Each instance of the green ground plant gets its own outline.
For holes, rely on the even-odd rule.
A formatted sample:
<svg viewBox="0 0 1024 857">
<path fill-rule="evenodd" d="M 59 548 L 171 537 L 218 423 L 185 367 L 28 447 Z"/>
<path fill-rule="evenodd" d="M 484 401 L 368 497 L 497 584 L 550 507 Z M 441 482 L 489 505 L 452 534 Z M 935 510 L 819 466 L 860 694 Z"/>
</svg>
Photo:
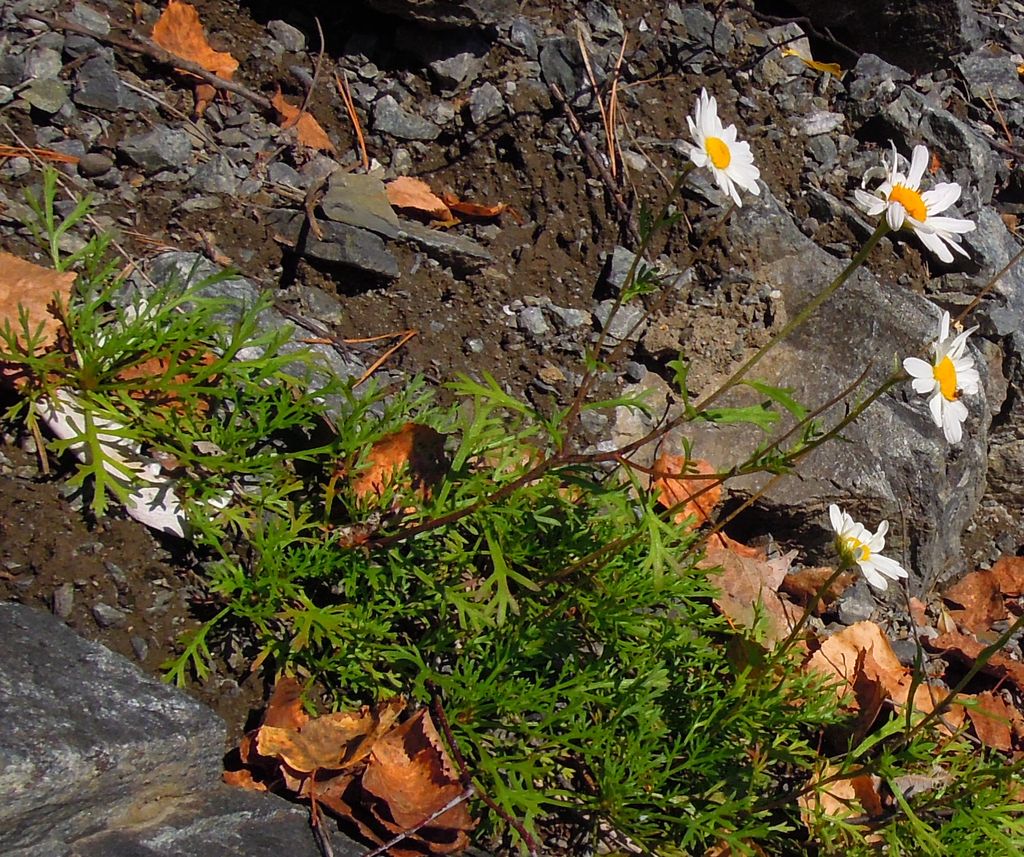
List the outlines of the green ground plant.
<svg viewBox="0 0 1024 857">
<path fill-rule="evenodd" d="M 79 271 L 75 292 L 63 309 L 69 340 L 64 347 L 37 355 L 28 323 L 0 334 L 0 360 L 23 364 L 29 378 L 6 420 L 36 423 L 39 403 L 71 389 L 96 426 L 114 420 L 125 438 L 176 462 L 176 487 L 189 509 L 194 541 L 207 553 L 207 586 L 218 609 L 166 667 L 168 678 L 180 684 L 208 675 L 213 654 L 228 635 L 246 640 L 252 660 L 273 675 L 295 674 L 339 708 L 404 694 L 417 704 L 441 703 L 477 789 L 501 809 L 484 812 L 480 840 L 530 851 L 554 818 L 572 828 L 580 852 L 610 840 L 652 854 L 813 854 L 980 855 L 1014 853 L 1024 845 L 1018 766 L 919 716 L 892 714 L 867 736 L 853 737 L 853 716 L 823 676 L 804 671 L 798 634 L 772 650 L 762 626 L 735 628 L 712 608 L 717 575 L 700 567 L 702 532 L 676 523 L 624 456 L 577 449 L 575 425 L 582 408 L 647 407 L 642 400 L 592 401 L 584 394 L 562 411 L 544 412 L 505 392 L 493 379 L 457 379 L 448 388 L 446 405 L 418 380 L 400 393 L 341 382 L 310 386 L 318 368 L 312 352 L 279 354 L 287 332 L 260 332 L 261 301 L 226 326 L 220 302 L 175 283 L 129 298 L 105 238 L 94 237 L 68 259 L 59 248 L 71 225 L 55 216 L 56 185 L 48 175 L 35 202 L 38 235 L 56 267 Z M 767 441 L 729 472 L 789 472 L 809 449 L 832 438 L 878 394 L 865 395 L 844 420 L 827 430 L 785 391 L 750 381 L 762 400 L 751 410 L 687 403 L 684 419 L 747 420 L 771 432 L 779 408 L 793 416 L 797 427 Z M 412 421 L 438 434 L 447 464 L 426 492 L 400 473 L 372 497 L 354 491 L 352 478 L 370 464 L 373 447 Z M 799 798 L 815 796 L 852 771 L 879 778 L 892 801 L 882 817 L 844 819 L 800 808 Z M 103 466 L 102 436 L 85 434 L 92 455 L 72 465 L 98 517 L 131 488 L 132 473 L 113 480 Z M 647 272 L 633 270 L 631 295 L 654 291 Z M 585 389 L 610 356 L 598 348 L 591 355 Z M 899 786 L 909 775 L 934 782 L 916 792 Z M 681 395 L 685 395 L 686 364 L 676 366 Z M 58 457 L 72 446 L 67 440 L 49 444 Z M 672 225 L 664 217 L 650 219 L 650 230 Z M 341 396 L 345 407 L 329 410 L 326 402 Z M 141 378 L 127 369 L 153 366 Z"/>
</svg>

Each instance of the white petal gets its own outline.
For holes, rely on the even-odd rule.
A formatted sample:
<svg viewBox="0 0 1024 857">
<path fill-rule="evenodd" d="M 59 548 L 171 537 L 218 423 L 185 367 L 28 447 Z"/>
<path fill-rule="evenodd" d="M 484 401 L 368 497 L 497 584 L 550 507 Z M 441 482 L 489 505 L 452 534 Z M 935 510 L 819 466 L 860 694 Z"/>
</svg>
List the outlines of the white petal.
<svg viewBox="0 0 1024 857">
<path fill-rule="evenodd" d="M 887 582 L 885 578 L 876 571 L 872 564 L 868 563 L 861 563 L 860 568 L 865 578 L 869 584 L 875 588 L 883 591 L 887 589 Z"/>
<path fill-rule="evenodd" d="M 928 249 L 941 261 L 947 264 L 953 262 L 953 256 L 946 244 L 939 235 L 919 230 L 916 234 L 922 243 Z"/>
<path fill-rule="evenodd" d="M 943 342 L 949 338 L 951 319 L 950 315 L 948 311 L 944 311 L 940 319 L 939 328 L 938 341 Z"/>
<path fill-rule="evenodd" d="M 944 399 L 940 392 L 937 390 L 928 403 L 932 418 L 936 426 L 943 427 L 943 405 Z"/>
<path fill-rule="evenodd" d="M 961 186 L 956 183 L 939 183 L 927 191 L 921 194 L 922 200 L 925 204 L 929 216 L 940 213 L 950 207 L 961 197 Z"/>
<path fill-rule="evenodd" d="M 830 504 L 829 509 L 829 516 L 831 525 L 833 529 L 837 534 L 841 534 L 843 521 L 842 514 L 839 508 L 836 504 Z"/>
<path fill-rule="evenodd" d="M 917 357 L 909 357 L 904 359 L 902 366 L 908 374 L 917 379 L 926 379 L 930 381 L 934 380 L 933 365 Z"/>
<path fill-rule="evenodd" d="M 909 172 L 907 178 L 907 186 L 912 189 L 917 190 L 924 172 L 929 160 L 927 148 L 919 144 L 913 150 Z"/>
<path fill-rule="evenodd" d="M 871 557 L 876 569 L 881 573 L 893 579 L 906 578 L 909 576 L 907 571 L 896 561 L 888 557 L 876 555 Z"/>
<path fill-rule="evenodd" d="M 977 228 L 977 224 L 973 221 L 966 219 L 954 218 L 942 216 L 929 217 L 925 225 L 932 231 L 938 233 L 945 232 L 949 233 L 962 234 L 972 232 Z"/>
<path fill-rule="evenodd" d="M 905 210 L 901 204 L 897 203 L 888 203 L 886 211 L 886 218 L 892 231 L 898 231 L 903 227 L 905 216 Z"/>
<path fill-rule="evenodd" d="M 886 201 L 873 194 L 870 194 L 860 189 L 854 189 L 854 198 L 857 205 L 866 213 L 872 217 L 877 216 L 885 210 L 886 206 Z"/>
</svg>

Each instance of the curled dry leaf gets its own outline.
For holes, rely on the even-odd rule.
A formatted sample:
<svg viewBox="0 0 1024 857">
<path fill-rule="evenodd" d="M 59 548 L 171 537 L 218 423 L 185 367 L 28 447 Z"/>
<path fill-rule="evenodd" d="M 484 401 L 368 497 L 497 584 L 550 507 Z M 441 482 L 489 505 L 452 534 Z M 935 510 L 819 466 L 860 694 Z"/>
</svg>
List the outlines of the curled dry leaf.
<svg viewBox="0 0 1024 857">
<path fill-rule="evenodd" d="M 807 668 L 841 680 L 835 689 L 840 697 L 848 692 L 853 695 L 853 709 L 859 710 L 874 706 L 879 688 L 901 713 L 911 703 L 915 711 L 926 714 L 932 711 L 936 703 L 946 696 L 946 690 L 921 681 L 916 686 L 911 672 L 900 663 L 883 631 L 874 622 L 862 621 L 846 628 L 828 638 L 807 662 Z M 946 731 L 953 731 L 963 723 L 963 706 L 953 705 L 941 716 L 942 728 Z M 914 694 L 912 703 L 910 697 L 912 689 Z"/>
<path fill-rule="evenodd" d="M 426 182 L 419 178 L 404 176 L 390 182 L 385 186 L 389 204 L 396 208 L 426 216 L 433 220 L 451 224 L 454 218 L 451 211 L 444 201 L 434 193 Z"/>
<path fill-rule="evenodd" d="M 926 639 L 925 644 L 929 649 L 957 659 L 971 667 L 979 657 L 986 646 L 972 637 L 955 631 L 941 634 L 930 640 Z M 1020 691 L 1024 691 L 1024 664 L 999 653 L 994 653 L 981 668 L 981 673 L 1009 681 Z"/>
<path fill-rule="evenodd" d="M 180 0 L 169 0 L 168 5 L 154 26 L 151 39 L 169 53 L 194 63 L 224 79 L 230 79 L 239 66 L 238 61 L 228 52 L 215 51 L 208 41 L 197 11 L 193 6 Z M 201 81 L 196 86 L 196 98 L 195 113 L 201 116 L 215 93 L 213 87 Z"/>
<path fill-rule="evenodd" d="M 281 120 L 281 128 L 286 129 L 295 127 L 297 141 L 301 145 L 334 154 L 335 148 L 323 128 L 311 114 L 288 102 L 279 87 L 271 101 Z"/>
<path fill-rule="evenodd" d="M 815 831 L 820 816 L 843 819 L 860 818 L 877 818 L 885 813 L 881 792 L 882 780 L 877 776 L 864 774 L 852 777 L 840 777 L 833 779 L 841 770 L 836 765 L 826 765 L 812 780 L 809 785 L 823 784 L 800 796 L 798 802 L 802 819 L 809 830 Z M 879 834 L 870 834 L 865 838 L 869 841 L 880 841 Z"/>
<path fill-rule="evenodd" d="M 780 591 L 789 596 L 795 603 L 804 606 L 811 602 L 818 594 L 835 569 L 826 566 L 809 568 L 788 572 L 780 586 Z M 814 615 L 820 615 L 856 580 L 856 572 L 849 570 L 840 574 L 816 602 L 814 610 Z"/>
<path fill-rule="evenodd" d="M 460 795 L 464 788 L 454 774 L 451 762 L 428 712 L 423 709 L 375 744 L 362 780 L 363 791 L 370 798 L 369 807 L 375 819 L 385 832 L 387 839 L 416 827 Z M 409 837 L 421 848 L 406 853 L 422 854 L 424 844 L 429 853 L 446 854 L 464 850 L 468 845 L 467 833 L 476 827 L 465 803 L 461 802 L 441 814 L 420 832 Z M 377 841 L 388 841 L 382 835 Z M 391 849 L 397 855 L 403 852 Z"/>
<path fill-rule="evenodd" d="M 1020 739 L 1024 725 L 1024 719 L 1019 711 L 1008 703 L 1000 696 L 990 691 L 985 691 L 975 696 L 975 704 L 966 708 L 967 714 L 978 738 L 984 745 L 998 750 L 1007 751 L 1013 749 L 1016 739 Z"/>
<path fill-rule="evenodd" d="M 352 478 L 351 487 L 356 496 L 365 501 L 371 501 L 383 495 L 394 483 L 399 473 L 407 466 L 409 478 L 409 487 L 426 497 L 447 471 L 447 462 L 444 452 L 444 436 L 428 426 L 409 422 L 398 431 L 378 441 L 370 448 L 364 467 Z"/>
<path fill-rule="evenodd" d="M 976 635 L 984 634 L 997 622 L 1007 618 L 1007 612 L 1000 589 L 998 578 L 990 571 L 976 571 L 968 574 L 945 592 L 943 600 L 960 608 L 950 610 L 950 615 L 960 627 Z"/>
<path fill-rule="evenodd" d="M 56 301 L 66 303 L 77 275 L 70 272 L 61 272 L 40 266 L 4 252 L 0 252 L 0 330 L 8 324 L 15 334 L 21 333 L 20 306 L 26 310 L 32 332 L 40 331 L 42 338 L 38 351 L 45 351 L 56 343 L 63 324 L 56 310 Z M 23 348 L 25 343 L 23 338 L 19 338 L 19 343 Z"/>
<path fill-rule="evenodd" d="M 1024 557 L 1004 556 L 999 559 L 990 570 L 996 582 L 1000 592 L 1007 597 L 1018 597 L 1024 594 Z"/>
<path fill-rule="evenodd" d="M 711 514 L 722 498 L 722 486 L 716 480 L 702 477 L 713 476 L 716 471 L 709 462 L 699 459 L 688 459 L 684 456 L 665 453 L 658 458 L 654 465 L 654 470 L 657 476 L 652 483 L 652 490 L 656 491 L 658 503 L 665 508 L 671 508 L 682 504 L 674 517 L 675 523 L 683 523 L 693 515 L 698 526 L 708 521 Z"/>
<path fill-rule="evenodd" d="M 753 626 L 761 615 L 766 643 L 773 644 L 780 642 L 787 636 L 797 620 L 798 614 L 793 606 L 779 597 L 778 589 L 796 552 L 772 560 L 758 559 L 741 555 L 711 539 L 708 543 L 706 555 L 699 564 L 703 569 L 721 569 L 714 577 L 714 583 L 721 593 L 713 600 L 723 614 L 736 624 L 749 628 Z"/>
</svg>

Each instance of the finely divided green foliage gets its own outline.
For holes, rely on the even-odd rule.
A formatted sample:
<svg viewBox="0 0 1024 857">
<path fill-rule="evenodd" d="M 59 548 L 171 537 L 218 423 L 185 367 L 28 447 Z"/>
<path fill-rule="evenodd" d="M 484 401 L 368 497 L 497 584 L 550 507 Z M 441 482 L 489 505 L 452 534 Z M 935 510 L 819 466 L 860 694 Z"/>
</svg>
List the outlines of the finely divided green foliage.
<svg viewBox="0 0 1024 857">
<path fill-rule="evenodd" d="M 1006 854 L 1024 847 L 1024 822 L 1011 786 L 1020 779 L 1017 766 L 895 714 L 856 744 L 850 743 L 850 716 L 821 678 L 803 673 L 799 651 L 766 652 L 758 628 L 734 629 L 712 609 L 716 575 L 697 568 L 699 543 L 653 500 L 635 473 L 610 460 L 565 455 L 571 409 L 544 413 L 509 394 L 493 378 L 456 380 L 443 406 L 416 381 L 400 392 L 344 387 L 311 391 L 300 365 L 315 369 L 312 355 L 279 354 L 283 333 L 259 331 L 260 304 L 225 326 L 218 302 L 172 286 L 114 309 L 113 294 L 124 287 L 98 238 L 67 259 L 60 255 L 61 227 L 53 213 L 54 182 L 47 180 L 39 204 L 39 237 L 57 265 L 72 264 L 82 275 L 66 313 L 73 348 L 36 357 L 17 348 L 10 331 L 0 341 L 0 358 L 25 362 L 33 379 L 7 417 L 34 420 L 33 403 L 61 388 L 74 389 L 91 416 L 121 421 L 125 437 L 175 457 L 217 613 L 188 639 L 166 675 L 180 684 L 209 675 L 211 660 L 229 634 L 269 671 L 301 675 L 341 707 L 401 694 L 422 705 L 439 698 L 477 786 L 503 810 L 483 813 L 482 838 L 524 845 L 511 817 L 535 835 L 553 816 L 574 829 L 579 853 L 598 847 L 612 830 L 648 854 L 699 855 L 724 843 L 740 854 Z M 413 419 L 445 435 L 449 470 L 426 500 L 396 482 L 373 507 L 354 495 L 344 474 L 359 472 L 372 445 Z M 826 757 L 844 771 L 877 774 L 894 795 L 889 814 L 866 826 L 822 816 L 805 825 L 796 797 L 828 788 L 814 783 Z M 746 381 L 761 400 L 749 408 L 718 408 L 689 416 L 723 422 L 745 419 L 769 431 L 781 407 L 798 423 L 790 448 L 769 440 L 735 470 L 784 472 L 821 434 L 811 415 L 784 390 Z M 94 513 L 102 516 L 118 491 L 94 461 L 78 465 L 77 480 L 92 487 Z M 323 398 L 329 391 L 346 402 L 327 432 Z M 934 779 L 939 770 L 948 778 L 929 788 L 900 791 L 908 775 Z M 687 408 L 685 362 L 671 365 Z M 646 407 L 627 398 L 582 407 Z M 145 378 L 127 377 L 125 369 L 153 365 Z M 637 292 L 655 285 L 642 270 Z M 227 494 L 232 502 L 221 510 L 210 504 Z M 349 537 L 360 526 L 368 543 Z"/>
</svg>

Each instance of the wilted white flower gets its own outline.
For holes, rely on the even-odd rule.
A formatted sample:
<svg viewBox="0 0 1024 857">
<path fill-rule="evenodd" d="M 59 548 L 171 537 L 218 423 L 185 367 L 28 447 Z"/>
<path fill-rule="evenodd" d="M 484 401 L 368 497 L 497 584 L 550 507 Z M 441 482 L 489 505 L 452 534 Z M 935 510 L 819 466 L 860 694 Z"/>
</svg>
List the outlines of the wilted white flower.
<svg viewBox="0 0 1024 857">
<path fill-rule="evenodd" d="M 831 504 L 829 508 L 830 522 L 836 534 L 836 549 L 844 563 L 849 566 L 858 565 L 868 583 L 878 589 L 884 591 L 887 587 L 887 577 L 891 579 L 908 578 L 908 573 L 899 563 L 880 554 L 885 544 L 884 537 L 888 530 L 888 521 L 882 521 L 874 535 L 860 523 L 855 521 L 847 512 L 840 510 L 837 505 Z"/>
<path fill-rule="evenodd" d="M 967 339 L 978 327 L 973 327 L 950 338 L 950 313 L 944 312 L 940 322 L 938 337 L 931 346 L 934 357 L 933 363 L 914 357 L 908 357 L 903 362 L 903 366 L 913 379 L 913 386 L 916 392 L 923 395 L 931 395 L 929 406 L 934 423 L 943 429 L 944 435 L 949 443 L 958 443 L 962 436 L 962 425 L 968 415 L 968 411 L 961 399 L 962 394 L 976 394 L 980 386 L 980 377 L 972 358 L 966 351 Z"/>
<path fill-rule="evenodd" d="M 854 193 L 857 204 L 870 216 L 878 216 L 884 212 L 889 225 L 894 231 L 908 226 L 928 249 L 942 261 L 948 263 L 954 259 L 950 249 L 964 256 L 969 255 L 960 245 L 960 235 L 974 230 L 977 226 L 973 221 L 937 215 L 950 207 L 960 198 L 962 187 L 956 182 L 942 182 L 925 192 L 920 191 L 920 183 L 929 161 L 928 149 L 922 145 L 915 146 L 906 176 L 900 170 L 899 163 L 901 159 L 893 143 L 891 164 L 886 178 L 872 194 L 857 188 Z M 862 187 L 869 179 L 866 175 Z"/>
<path fill-rule="evenodd" d="M 734 125 L 724 127 L 718 115 L 716 99 L 702 89 L 692 117 L 687 117 L 690 133 L 696 145 L 689 146 L 689 158 L 696 166 L 709 169 L 723 192 L 729 194 L 738 206 L 742 204 L 736 185 L 755 195 L 759 194 L 758 180 L 761 173 L 754 164 L 749 144 L 736 139 L 736 129 Z"/>
</svg>

